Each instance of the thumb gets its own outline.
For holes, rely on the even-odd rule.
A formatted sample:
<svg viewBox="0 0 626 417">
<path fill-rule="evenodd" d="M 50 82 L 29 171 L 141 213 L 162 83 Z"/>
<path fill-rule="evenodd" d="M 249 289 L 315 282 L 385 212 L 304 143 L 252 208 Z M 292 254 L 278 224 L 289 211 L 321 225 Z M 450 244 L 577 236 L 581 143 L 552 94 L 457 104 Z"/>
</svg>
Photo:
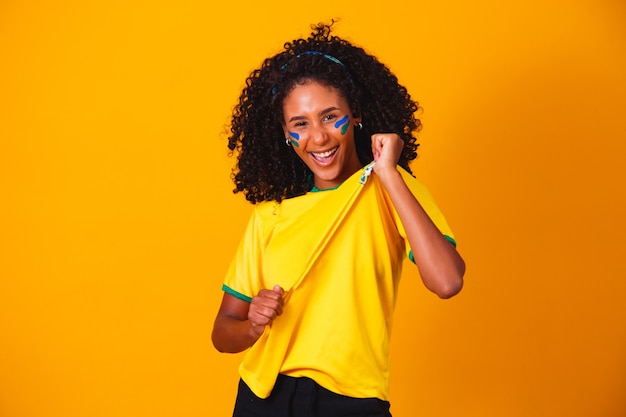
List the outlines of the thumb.
<svg viewBox="0 0 626 417">
<path fill-rule="evenodd" d="M 284 294 L 284 292 L 283 288 L 278 285 L 276 285 L 273 287 L 273 291 L 282 295 Z"/>
</svg>

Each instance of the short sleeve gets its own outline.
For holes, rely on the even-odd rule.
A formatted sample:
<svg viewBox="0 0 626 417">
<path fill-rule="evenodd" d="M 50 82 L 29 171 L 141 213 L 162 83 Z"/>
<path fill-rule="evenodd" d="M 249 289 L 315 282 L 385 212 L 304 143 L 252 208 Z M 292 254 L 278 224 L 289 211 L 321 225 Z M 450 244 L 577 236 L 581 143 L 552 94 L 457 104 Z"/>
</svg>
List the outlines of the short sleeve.
<svg viewBox="0 0 626 417">
<path fill-rule="evenodd" d="M 412 193 L 433 222 L 446 239 L 456 246 L 456 241 L 454 235 L 443 214 L 440 210 L 430 192 L 423 184 L 405 170 L 399 167 L 399 170 L 405 182 Z M 401 235 L 406 240 L 406 233 L 398 214 L 394 208 L 394 213 L 396 224 Z M 407 255 L 412 262 L 413 256 L 410 246 L 406 244 Z"/>
<path fill-rule="evenodd" d="M 253 296 L 257 294 L 260 289 L 262 280 L 261 279 L 263 252 L 263 236 L 262 223 L 257 209 L 255 208 L 249 219 L 246 229 L 228 269 L 223 283 L 222 290 L 240 299 L 250 302 Z"/>
</svg>

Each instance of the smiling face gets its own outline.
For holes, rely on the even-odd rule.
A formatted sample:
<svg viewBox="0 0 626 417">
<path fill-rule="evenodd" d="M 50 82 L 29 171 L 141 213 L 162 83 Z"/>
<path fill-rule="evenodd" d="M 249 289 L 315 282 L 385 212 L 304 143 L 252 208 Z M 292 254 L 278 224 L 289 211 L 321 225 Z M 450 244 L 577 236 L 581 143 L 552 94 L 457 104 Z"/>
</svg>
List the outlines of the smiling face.
<svg viewBox="0 0 626 417">
<path fill-rule="evenodd" d="M 337 89 L 311 80 L 305 83 L 296 85 L 283 101 L 283 110 L 284 118 L 283 127 L 286 137 L 290 139 L 293 149 L 313 173 L 315 186 L 322 190 L 338 186 L 355 172 L 362 167 L 357 155 L 354 139 L 354 125 L 361 120 L 352 118 L 352 113 L 345 99 Z"/>
</svg>

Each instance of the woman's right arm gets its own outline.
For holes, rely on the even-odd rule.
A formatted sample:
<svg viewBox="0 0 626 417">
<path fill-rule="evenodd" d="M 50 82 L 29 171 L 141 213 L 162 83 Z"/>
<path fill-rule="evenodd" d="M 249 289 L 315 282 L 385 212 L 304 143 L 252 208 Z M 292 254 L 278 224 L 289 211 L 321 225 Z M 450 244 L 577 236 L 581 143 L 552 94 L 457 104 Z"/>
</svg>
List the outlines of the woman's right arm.
<svg viewBox="0 0 626 417">
<path fill-rule="evenodd" d="M 225 292 L 215 320 L 212 335 L 212 341 L 217 351 L 228 353 L 236 353 L 245 350 L 253 345 L 263 333 L 265 326 L 269 324 L 277 317 L 282 314 L 284 292 L 281 287 L 275 285 L 272 290 L 264 289 L 260 291 L 257 296 L 253 297 L 250 303 Z"/>
</svg>

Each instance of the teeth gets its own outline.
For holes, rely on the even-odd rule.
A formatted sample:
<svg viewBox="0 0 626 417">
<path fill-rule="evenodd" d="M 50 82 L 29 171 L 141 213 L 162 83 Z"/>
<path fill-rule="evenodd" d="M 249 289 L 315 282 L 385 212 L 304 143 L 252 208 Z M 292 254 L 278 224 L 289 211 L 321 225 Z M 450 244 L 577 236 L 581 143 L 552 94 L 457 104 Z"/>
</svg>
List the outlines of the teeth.
<svg viewBox="0 0 626 417">
<path fill-rule="evenodd" d="M 337 148 L 334 148 L 334 149 L 321 153 L 316 153 L 312 152 L 313 155 L 318 158 L 325 158 L 330 156 L 336 152 Z"/>
</svg>

